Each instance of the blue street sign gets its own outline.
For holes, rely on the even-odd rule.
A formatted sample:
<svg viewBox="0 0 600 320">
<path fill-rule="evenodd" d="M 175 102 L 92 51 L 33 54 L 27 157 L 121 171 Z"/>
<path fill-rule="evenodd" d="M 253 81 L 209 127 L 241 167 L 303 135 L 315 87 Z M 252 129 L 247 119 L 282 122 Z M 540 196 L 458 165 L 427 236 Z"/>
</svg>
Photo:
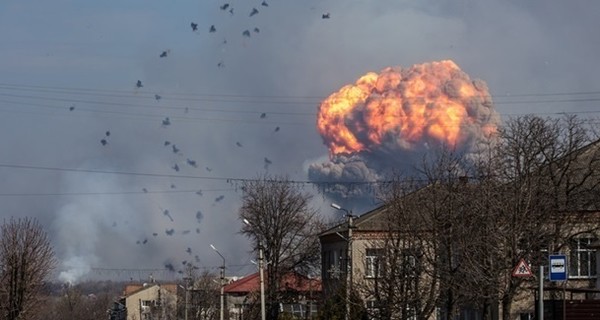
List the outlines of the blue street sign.
<svg viewBox="0 0 600 320">
<path fill-rule="evenodd" d="M 567 260 L 566 255 L 549 255 L 549 281 L 563 281 L 567 280 Z"/>
</svg>

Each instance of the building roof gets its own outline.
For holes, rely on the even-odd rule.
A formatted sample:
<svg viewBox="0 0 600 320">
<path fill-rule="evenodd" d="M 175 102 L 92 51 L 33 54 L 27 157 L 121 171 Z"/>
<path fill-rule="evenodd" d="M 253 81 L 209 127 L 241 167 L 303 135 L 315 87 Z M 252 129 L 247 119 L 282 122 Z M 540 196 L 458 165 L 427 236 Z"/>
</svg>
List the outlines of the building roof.
<svg viewBox="0 0 600 320">
<path fill-rule="evenodd" d="M 138 283 L 136 284 L 130 284 L 126 285 L 123 292 L 123 296 L 127 297 L 145 290 L 151 288 L 155 286 L 159 286 L 164 289 L 174 294 L 178 293 L 177 292 L 177 284 L 171 283 L 160 284 L 158 283 L 153 283 L 147 284 L 149 283 L 140 284 L 142 283 Z"/>
<path fill-rule="evenodd" d="M 282 277 L 280 284 L 281 290 L 289 290 L 303 292 L 318 292 L 322 291 L 321 280 L 309 278 L 294 272 L 290 272 Z M 260 278 L 258 272 L 244 277 L 225 286 L 223 291 L 226 293 L 246 293 L 260 291 Z"/>
<path fill-rule="evenodd" d="M 382 229 L 378 222 L 388 223 L 380 220 L 381 214 L 386 211 L 387 208 L 384 204 L 364 214 L 354 218 L 353 223 L 354 228 L 357 228 L 361 230 L 378 230 Z M 343 222 L 331 228 L 326 230 L 319 234 L 319 237 L 321 237 L 347 231 L 348 227 L 347 222 Z"/>
</svg>

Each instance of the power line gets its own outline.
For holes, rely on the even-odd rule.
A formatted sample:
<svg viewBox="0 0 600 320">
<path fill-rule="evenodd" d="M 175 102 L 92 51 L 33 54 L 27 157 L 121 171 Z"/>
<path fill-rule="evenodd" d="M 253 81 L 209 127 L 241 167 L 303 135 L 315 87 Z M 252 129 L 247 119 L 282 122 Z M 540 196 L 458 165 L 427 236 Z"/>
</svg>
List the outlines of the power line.
<svg viewBox="0 0 600 320">
<path fill-rule="evenodd" d="M 286 96 L 270 95 L 248 95 L 216 93 L 209 94 L 193 93 L 169 92 L 168 95 L 182 97 L 180 96 L 201 97 L 216 97 L 239 98 L 250 98 L 273 99 L 322 99 L 325 97 L 319 96 L 294 96 L 290 95 Z M 21 88 L 32 88 L 52 90 L 67 90 L 71 92 L 91 92 L 104 93 L 131 94 L 131 91 L 121 90 L 113 90 L 85 88 L 67 87 L 46 86 L 36 85 L 16 84 L 0 83 L 0 87 Z M 151 94 L 149 93 L 141 93 L 144 94 Z"/>
<path fill-rule="evenodd" d="M 315 185 L 341 184 L 358 185 L 367 185 L 389 183 L 389 180 L 371 181 L 321 181 L 297 180 L 270 180 L 246 178 L 222 177 L 197 176 L 191 175 L 177 175 L 169 174 L 149 173 L 105 170 L 93 169 L 83 169 L 67 168 L 43 166 L 26 165 L 6 164 L 0 163 L 0 168 L 26 169 L 50 171 L 72 172 L 85 173 L 108 174 L 151 177 L 158 178 L 171 178 L 194 179 L 214 180 L 235 183 L 253 182 L 264 181 L 276 183 L 308 184 Z"/>
<path fill-rule="evenodd" d="M 111 106 L 129 107 L 150 109 L 167 110 L 174 110 L 181 111 L 192 110 L 206 112 L 233 113 L 244 114 L 256 114 L 260 115 L 262 111 L 234 110 L 228 110 L 209 108 L 201 108 L 185 106 L 177 106 L 173 107 L 142 104 L 138 104 L 119 102 L 110 102 L 90 100 L 85 100 L 79 99 L 50 97 L 27 95 L 10 94 L 6 93 L 0 93 L 1 96 L 16 98 L 57 101 L 61 102 L 93 104 Z M 287 115 L 300 116 L 315 115 L 315 113 L 297 112 L 266 111 L 265 111 L 265 113 Z M 239 101 L 241 102 L 248 103 L 247 101 Z M 256 103 L 262 103 L 261 101 Z"/>
<path fill-rule="evenodd" d="M 232 187 L 227 189 L 205 189 L 197 190 L 199 189 L 191 190 L 169 190 L 153 191 L 149 190 L 143 191 L 125 191 L 103 192 L 73 192 L 51 193 L 0 193 L 0 197 L 13 197 L 36 196 L 86 196 L 109 195 L 124 195 L 147 194 L 167 194 L 190 193 L 209 192 L 213 192 L 236 191 Z"/>
<path fill-rule="evenodd" d="M 238 119 L 216 118 L 193 117 L 185 116 L 187 117 L 169 116 L 171 120 L 186 122 L 208 121 L 211 122 L 232 122 L 250 124 L 260 124 L 283 125 L 305 125 L 305 123 L 281 121 L 277 121 L 277 122 L 259 119 Z M 136 112 L 114 111 L 98 110 L 83 108 L 80 107 L 76 110 L 99 114 L 113 115 L 126 116 L 134 118 L 145 118 L 154 120 L 158 122 L 164 119 L 165 115 L 160 115 L 148 114 Z M 9 101 L 0 99 L 0 102 L 37 107 L 59 110 L 65 110 L 65 106 L 53 106 L 53 105 L 29 103 L 16 101 Z M 19 114 L 23 114 L 47 116 L 70 116 L 77 117 L 79 113 L 72 113 L 72 112 L 60 114 L 42 114 L 12 110 L 9 111 L 5 109 L 0 112 L 10 112 Z"/>
<path fill-rule="evenodd" d="M 131 95 L 132 91 L 120 90 L 114 90 L 72 87 L 47 86 L 39 85 L 4 83 L 0 83 L 0 88 L 4 87 L 8 89 L 31 90 L 38 89 L 37 91 L 45 90 L 48 92 L 54 92 L 51 90 L 61 90 L 67 93 L 72 93 L 77 94 L 78 92 L 82 94 L 100 93 L 116 96 L 119 94 L 125 94 L 124 97 Z M 307 96 L 285 95 L 251 95 L 233 94 L 219 93 L 215 94 L 195 93 L 167 92 L 168 96 L 180 97 L 184 96 L 193 97 L 212 97 L 265 99 L 312 99 L 323 100 L 328 96 Z M 510 93 L 489 95 L 493 98 L 533 97 L 558 96 L 600 95 L 600 91 L 593 91 L 550 92 L 522 93 Z M 138 94 L 142 97 L 149 99 L 153 99 L 153 94 L 149 93 L 143 93 L 135 92 L 136 96 Z"/>
</svg>

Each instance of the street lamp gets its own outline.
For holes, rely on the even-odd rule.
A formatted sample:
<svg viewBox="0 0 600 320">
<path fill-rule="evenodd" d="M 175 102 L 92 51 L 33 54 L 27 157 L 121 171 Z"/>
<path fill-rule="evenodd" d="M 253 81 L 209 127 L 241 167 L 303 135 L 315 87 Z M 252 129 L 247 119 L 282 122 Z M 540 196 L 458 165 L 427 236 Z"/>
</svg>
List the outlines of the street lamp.
<svg viewBox="0 0 600 320">
<path fill-rule="evenodd" d="M 265 305 L 265 300 L 264 277 L 264 264 L 263 249 L 263 245 L 260 235 L 259 238 L 259 265 L 260 283 L 261 305 L 261 318 L 262 320 L 266 320 Z M 243 222 L 251 228 L 253 227 L 251 223 L 246 219 L 243 219 Z"/>
<path fill-rule="evenodd" d="M 191 279 L 192 278 L 186 277 L 183 278 L 183 279 L 185 283 L 185 289 L 184 287 L 185 293 L 185 308 L 184 319 L 187 320 L 188 320 L 189 299 L 189 283 Z M 179 286 L 183 288 L 181 285 Z"/>
<path fill-rule="evenodd" d="M 347 241 L 347 256 L 346 291 L 346 309 L 345 320 L 349 320 L 350 318 L 351 306 L 350 302 L 352 282 L 352 239 L 353 219 L 354 217 L 351 212 L 337 204 L 331 202 L 331 207 L 337 210 L 345 211 L 348 222 L 348 238 L 341 237 Z"/>
<path fill-rule="evenodd" d="M 224 320 L 224 285 L 225 265 L 225 259 L 223 255 L 221 254 L 213 244 L 210 244 L 210 246 L 222 259 L 222 265 L 220 268 L 220 316 L 220 320 Z"/>
</svg>

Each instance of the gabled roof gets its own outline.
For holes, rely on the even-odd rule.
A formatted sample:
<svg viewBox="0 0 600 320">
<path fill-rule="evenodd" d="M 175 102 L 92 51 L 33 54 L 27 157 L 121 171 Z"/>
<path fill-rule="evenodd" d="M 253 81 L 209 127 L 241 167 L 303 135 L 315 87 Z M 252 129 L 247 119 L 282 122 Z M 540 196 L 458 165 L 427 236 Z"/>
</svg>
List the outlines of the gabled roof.
<svg viewBox="0 0 600 320">
<path fill-rule="evenodd" d="M 387 207 L 384 204 L 364 214 L 354 218 L 353 223 L 354 228 L 362 231 L 365 230 L 381 230 L 381 224 L 386 222 L 382 220 L 383 214 L 387 211 Z M 348 222 L 343 222 L 319 234 L 319 237 L 335 234 L 341 232 L 346 232 L 348 229 Z"/>
<path fill-rule="evenodd" d="M 162 284 L 154 283 L 149 284 L 143 283 L 145 284 L 129 284 L 125 287 L 123 292 L 123 296 L 127 297 L 138 293 L 156 286 L 158 286 L 174 294 L 178 293 L 177 292 L 177 284 L 169 283 Z"/>
<path fill-rule="evenodd" d="M 319 292 L 322 290 L 321 281 L 317 279 L 312 279 L 294 272 L 290 272 L 282 277 L 280 284 L 280 288 L 283 292 L 289 290 L 303 292 Z M 224 287 L 224 293 L 246 293 L 260 291 L 260 276 L 258 272 L 244 277 L 239 280 L 232 282 Z M 266 281 L 266 274 L 265 276 L 265 283 Z"/>
</svg>

